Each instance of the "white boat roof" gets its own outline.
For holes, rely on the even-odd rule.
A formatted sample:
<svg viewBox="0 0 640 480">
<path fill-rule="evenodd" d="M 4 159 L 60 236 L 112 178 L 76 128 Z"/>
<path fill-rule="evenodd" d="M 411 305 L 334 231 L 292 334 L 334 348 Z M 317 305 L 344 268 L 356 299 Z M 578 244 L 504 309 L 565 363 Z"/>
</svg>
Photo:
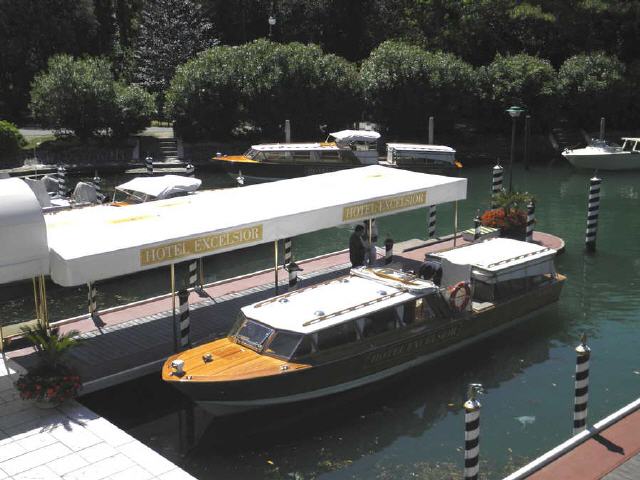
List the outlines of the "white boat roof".
<svg viewBox="0 0 640 480">
<path fill-rule="evenodd" d="M 127 274 L 277 240 L 374 217 L 380 217 L 466 198 L 467 179 L 425 174 L 374 165 L 236 188 L 202 191 L 198 194 L 120 207 L 104 205 L 64 211 L 45 217 L 50 255 L 50 274 L 53 281 L 66 287 Z M 19 182 L 30 192 L 25 183 Z"/>
<path fill-rule="evenodd" d="M 627 140 L 632 141 L 640 141 L 640 138 L 638 137 L 622 137 L 622 140 L 625 141 Z"/>
<path fill-rule="evenodd" d="M 426 292 L 412 293 L 369 278 L 352 274 L 313 287 L 304 289 L 250 305 L 241 309 L 245 316 L 280 330 L 286 330 L 306 334 L 316 332 L 353 319 L 424 296 Z M 434 292 L 438 288 L 430 282 L 422 281 L 430 284 Z"/>
<path fill-rule="evenodd" d="M 200 179 L 177 175 L 162 175 L 164 176 L 144 177 L 137 177 L 116 187 L 119 190 L 130 191 L 140 193 L 160 199 L 166 198 L 173 195 L 181 193 L 187 193 L 195 191 L 201 186 L 202 182 Z"/>
<path fill-rule="evenodd" d="M 456 150 L 448 146 L 438 145 L 422 144 L 400 143 L 387 143 L 387 147 L 388 149 L 412 151 L 427 152 L 431 151 L 452 153 L 456 153 Z"/>
<path fill-rule="evenodd" d="M 336 139 L 336 141 L 349 143 L 348 142 L 360 141 L 365 142 L 373 142 L 377 141 L 380 137 L 380 133 L 370 130 L 343 130 L 336 132 L 330 133 L 330 137 L 331 136 Z"/>
<path fill-rule="evenodd" d="M 429 255 L 442 258 L 459 265 L 469 265 L 490 272 L 496 272 L 542 259 L 548 257 L 552 257 L 556 254 L 556 250 L 533 243 L 504 238 L 495 238 L 443 252 Z"/>
<path fill-rule="evenodd" d="M 332 150 L 341 150 L 335 143 L 320 143 L 316 142 L 314 143 L 288 143 L 264 144 L 254 145 L 250 148 L 260 151 L 302 151 L 317 150 L 321 151 Z"/>
</svg>

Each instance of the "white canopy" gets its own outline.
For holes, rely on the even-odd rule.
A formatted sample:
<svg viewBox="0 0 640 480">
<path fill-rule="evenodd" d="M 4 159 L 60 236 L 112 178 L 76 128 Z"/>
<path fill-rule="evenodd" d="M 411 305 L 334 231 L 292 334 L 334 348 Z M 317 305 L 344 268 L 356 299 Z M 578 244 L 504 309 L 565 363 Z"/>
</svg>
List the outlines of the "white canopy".
<svg viewBox="0 0 640 480">
<path fill-rule="evenodd" d="M 44 218 L 40 205 L 35 195 L 27 183 L 18 178 L 0 179 L 0 284 L 29 278 L 48 273 L 49 269 L 49 259 L 47 243 L 47 235 Z"/>
<path fill-rule="evenodd" d="M 98 206 L 47 215 L 47 227 L 51 257 L 51 277 L 58 284 L 70 286 L 126 274 L 298 235 L 339 225 L 466 198 L 466 179 L 424 174 L 377 166 L 368 166 L 329 173 L 243 187 L 200 192 L 196 195 L 120 207 Z"/>
<path fill-rule="evenodd" d="M 380 138 L 380 134 L 378 132 L 366 130 L 345 130 L 337 132 L 331 133 L 330 132 L 330 136 L 334 137 L 337 142 L 341 142 L 346 143 L 357 141 L 368 142 L 375 142 Z"/>
<path fill-rule="evenodd" d="M 437 152 L 456 153 L 455 149 L 451 147 L 442 145 L 420 144 L 398 143 L 387 143 L 387 149 L 390 149 L 398 151 L 423 152 Z"/>
<path fill-rule="evenodd" d="M 202 181 L 199 179 L 183 176 L 175 175 L 163 175 L 165 176 L 145 177 L 137 177 L 116 187 L 117 189 L 122 190 L 135 192 L 161 199 L 168 198 L 177 194 L 192 192 L 198 189 L 201 185 Z"/>
</svg>

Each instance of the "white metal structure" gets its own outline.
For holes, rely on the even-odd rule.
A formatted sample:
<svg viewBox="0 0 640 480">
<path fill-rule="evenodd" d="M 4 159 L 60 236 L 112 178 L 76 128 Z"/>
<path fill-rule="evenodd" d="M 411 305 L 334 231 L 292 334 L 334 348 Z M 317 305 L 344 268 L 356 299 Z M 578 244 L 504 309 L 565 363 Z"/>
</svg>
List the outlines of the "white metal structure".
<svg viewBox="0 0 640 480">
<path fill-rule="evenodd" d="M 602 140 L 593 140 L 591 144 L 583 148 L 577 149 L 566 149 L 562 152 L 562 156 L 568 160 L 572 165 L 578 168 L 605 170 L 627 170 L 640 169 L 640 138 L 624 137 L 622 146 L 611 145 Z"/>
<path fill-rule="evenodd" d="M 142 202 L 153 200 L 165 199 L 194 192 L 201 186 L 202 180 L 186 176 L 174 175 L 162 175 L 164 176 L 146 177 L 137 177 L 116 187 L 116 190 L 123 192 L 132 197 Z"/>
<path fill-rule="evenodd" d="M 443 163 L 455 166 L 455 149 L 447 146 L 439 145 L 401 143 L 387 143 L 387 161 L 392 164 L 400 164 L 404 160 L 420 161 L 426 165 Z"/>
</svg>

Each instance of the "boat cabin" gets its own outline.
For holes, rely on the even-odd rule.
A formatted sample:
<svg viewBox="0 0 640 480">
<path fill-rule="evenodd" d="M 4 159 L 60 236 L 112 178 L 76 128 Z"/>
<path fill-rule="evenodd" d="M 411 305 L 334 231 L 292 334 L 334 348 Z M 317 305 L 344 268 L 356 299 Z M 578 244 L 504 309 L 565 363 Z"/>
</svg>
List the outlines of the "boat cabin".
<svg viewBox="0 0 640 480">
<path fill-rule="evenodd" d="M 115 204 L 143 203 L 148 201 L 165 199 L 187 195 L 194 192 L 201 186 L 202 182 L 200 179 L 178 175 L 162 175 L 164 176 L 144 177 L 136 177 L 129 181 L 115 187 L 114 197 L 113 200 Z"/>
<path fill-rule="evenodd" d="M 640 153 L 640 138 L 635 138 L 623 137 L 622 140 L 623 140 L 622 151 L 629 152 Z"/>
<path fill-rule="evenodd" d="M 425 169 L 443 169 L 460 167 L 462 166 L 455 158 L 456 151 L 451 147 L 440 145 L 397 143 L 387 143 L 387 162 L 393 165 L 410 168 L 421 167 Z"/>
</svg>

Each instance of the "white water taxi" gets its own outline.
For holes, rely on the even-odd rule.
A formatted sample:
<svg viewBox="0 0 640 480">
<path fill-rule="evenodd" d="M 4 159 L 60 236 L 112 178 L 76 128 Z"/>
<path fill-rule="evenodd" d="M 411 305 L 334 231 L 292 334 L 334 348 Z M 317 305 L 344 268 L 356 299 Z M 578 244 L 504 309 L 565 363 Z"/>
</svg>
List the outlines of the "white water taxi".
<svg viewBox="0 0 640 480">
<path fill-rule="evenodd" d="M 587 147 L 576 149 L 566 149 L 562 152 L 562 156 L 568 160 L 572 165 L 578 168 L 605 170 L 627 170 L 640 169 L 640 138 L 623 137 L 623 146 L 611 145 L 602 140 L 593 140 Z"/>
</svg>

